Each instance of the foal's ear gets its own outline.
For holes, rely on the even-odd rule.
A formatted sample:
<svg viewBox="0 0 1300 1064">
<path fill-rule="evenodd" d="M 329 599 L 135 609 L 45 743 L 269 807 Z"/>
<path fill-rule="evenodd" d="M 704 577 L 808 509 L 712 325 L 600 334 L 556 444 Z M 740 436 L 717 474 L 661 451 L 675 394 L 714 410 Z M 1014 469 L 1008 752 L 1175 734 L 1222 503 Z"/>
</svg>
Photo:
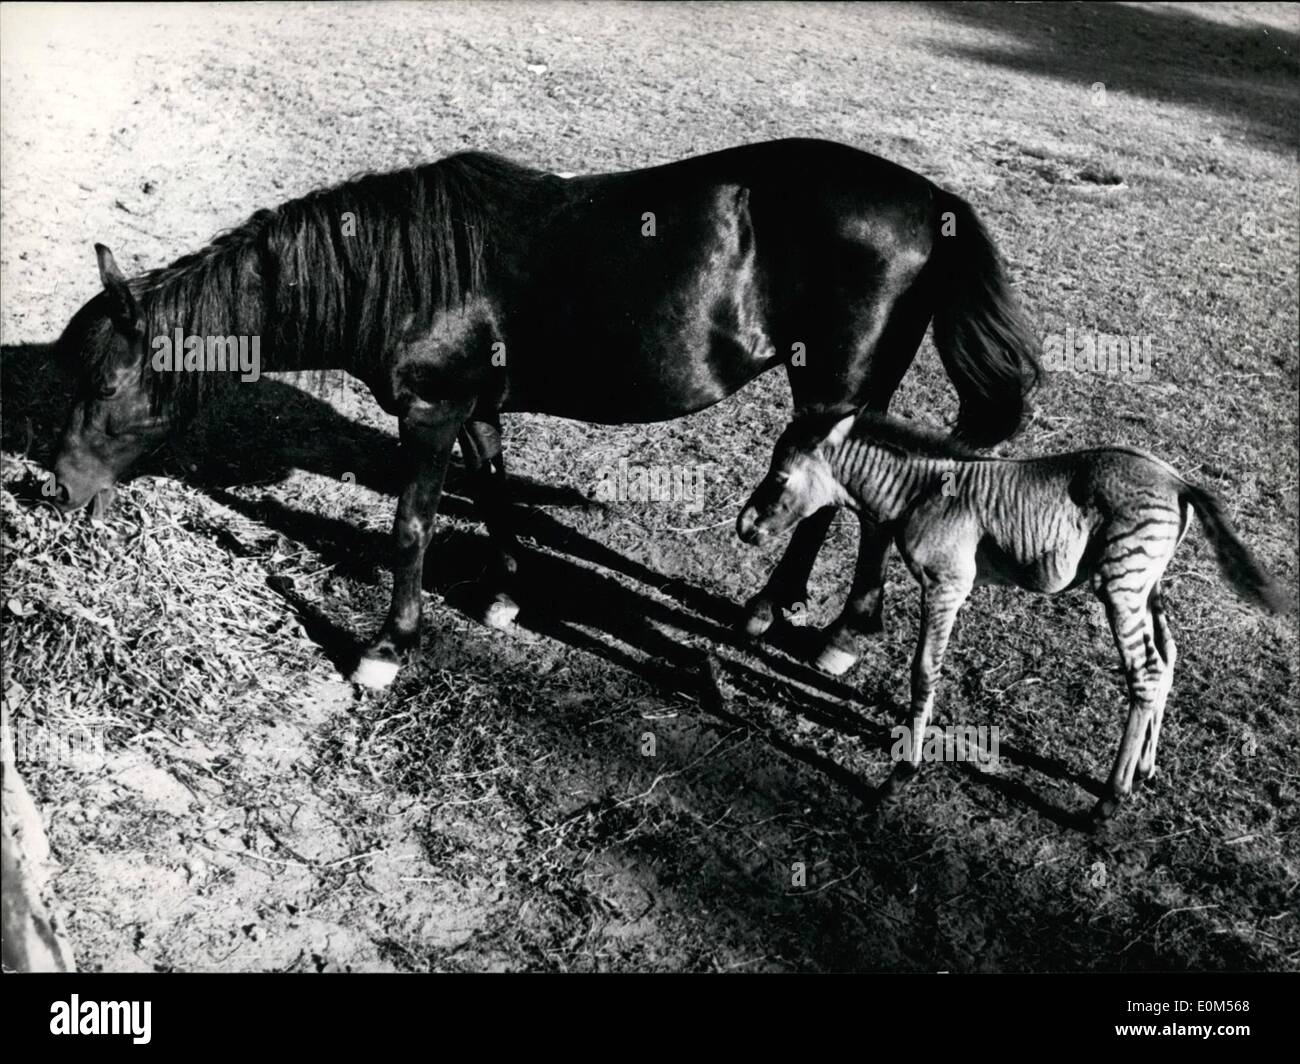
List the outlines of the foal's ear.
<svg viewBox="0 0 1300 1064">
<path fill-rule="evenodd" d="M 840 446 L 846 439 L 856 419 L 855 414 L 850 414 L 839 421 L 833 426 L 823 441 L 823 446 L 833 448 Z"/>
<path fill-rule="evenodd" d="M 124 276 L 118 267 L 111 251 L 107 246 L 96 243 L 95 248 L 101 281 L 108 299 L 108 309 L 115 328 L 127 335 L 135 335 L 141 331 L 142 322 L 139 307 Z"/>
</svg>

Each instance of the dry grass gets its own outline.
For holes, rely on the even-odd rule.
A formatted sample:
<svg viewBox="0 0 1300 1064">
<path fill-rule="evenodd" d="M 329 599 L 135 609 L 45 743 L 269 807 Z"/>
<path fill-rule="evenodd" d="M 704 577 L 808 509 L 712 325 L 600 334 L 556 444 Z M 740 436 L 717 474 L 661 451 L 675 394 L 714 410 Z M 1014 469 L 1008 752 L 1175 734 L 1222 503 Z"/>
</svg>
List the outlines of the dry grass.
<svg viewBox="0 0 1300 1064">
<path fill-rule="evenodd" d="M 114 744 L 150 731 L 199 728 L 216 737 L 232 708 L 244 711 L 284 696 L 315 648 L 285 611 L 283 601 L 268 588 L 264 567 L 233 555 L 221 542 L 240 521 L 232 514 L 226 526 L 196 513 L 194 489 L 163 480 L 138 482 L 123 493 L 111 523 L 60 517 L 53 509 L 24 506 L 8 491 L 1 498 L 5 537 L 4 581 L 10 618 L 5 627 L 6 691 L 17 713 L 71 726 L 103 726 Z M 6 478 L 19 466 L 35 479 L 39 469 L 6 459 Z"/>
</svg>

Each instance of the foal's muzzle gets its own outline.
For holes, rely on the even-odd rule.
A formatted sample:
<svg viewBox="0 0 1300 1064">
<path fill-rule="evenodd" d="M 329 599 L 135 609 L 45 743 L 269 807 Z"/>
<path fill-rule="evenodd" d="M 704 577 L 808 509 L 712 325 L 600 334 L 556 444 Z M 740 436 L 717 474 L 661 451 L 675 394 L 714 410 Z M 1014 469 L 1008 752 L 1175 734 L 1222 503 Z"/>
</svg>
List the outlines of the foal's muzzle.
<svg viewBox="0 0 1300 1064">
<path fill-rule="evenodd" d="M 736 531 L 739 538 L 746 543 L 756 544 L 766 537 L 767 531 L 758 524 L 758 511 L 753 505 L 748 505 L 741 511 L 736 524 Z"/>
</svg>

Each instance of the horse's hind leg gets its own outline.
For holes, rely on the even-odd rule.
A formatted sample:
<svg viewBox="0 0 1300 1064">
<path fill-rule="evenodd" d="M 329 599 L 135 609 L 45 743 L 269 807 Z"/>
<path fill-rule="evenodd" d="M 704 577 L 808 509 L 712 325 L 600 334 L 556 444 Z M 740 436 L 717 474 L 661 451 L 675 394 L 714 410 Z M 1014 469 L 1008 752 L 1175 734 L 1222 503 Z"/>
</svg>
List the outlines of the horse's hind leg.
<svg viewBox="0 0 1300 1064">
<path fill-rule="evenodd" d="M 1177 656 L 1177 648 L 1170 629 L 1164 607 L 1161 586 L 1157 581 L 1152 590 L 1148 601 L 1152 619 L 1155 649 L 1165 665 L 1156 695 L 1154 715 L 1144 743 L 1135 777 L 1135 786 L 1145 783 L 1155 775 L 1157 748 L 1167 701 L 1171 688 Z"/>
<path fill-rule="evenodd" d="M 832 269 L 827 255 L 825 276 L 804 279 L 819 296 L 797 316 L 805 323 L 817 322 L 816 328 L 799 334 L 808 356 L 806 362 L 787 366 L 796 419 L 810 412 L 848 414 L 867 404 L 883 411 L 922 339 L 928 316 L 922 321 L 919 300 L 910 292 L 897 302 L 883 291 L 887 281 L 901 285 L 901 279 L 879 275 L 879 264 L 869 255 L 849 269 Z M 775 622 L 780 608 L 795 610 L 796 616 L 804 616 L 809 576 L 835 516 L 833 508 L 825 508 L 804 519 L 796 527 L 786 551 L 762 590 L 745 604 L 744 631 L 751 637 L 760 636 Z M 883 566 L 883 551 L 868 564 Z M 906 341 L 891 338 L 906 336 L 912 346 L 903 353 Z"/>
<path fill-rule="evenodd" d="M 852 586 L 842 614 L 827 631 L 825 644 L 816 660 L 817 667 L 830 675 L 840 676 L 853 666 L 860 656 L 860 638 L 883 632 L 882 608 L 885 567 L 890 535 L 865 519 L 861 523 L 857 561 Z"/>
<path fill-rule="evenodd" d="M 816 659 L 816 667 L 831 675 L 843 675 L 861 658 L 866 638 L 883 633 L 883 587 L 890 536 L 868 522 L 862 522 L 854 576 L 850 592 L 840 615 L 825 632 L 822 648 Z M 920 345 L 932 313 L 933 297 L 925 283 L 918 281 L 899 297 L 889 312 L 885 326 L 865 360 L 867 372 L 854 391 L 857 404 L 874 411 L 884 412 Z"/>
<path fill-rule="evenodd" d="M 400 418 L 401 456 L 408 480 L 399 499 L 393 529 L 394 549 L 392 598 L 388 615 L 375 640 L 365 650 L 352 676 L 353 681 L 367 687 L 384 688 L 393 681 L 407 654 L 418 645 L 422 603 L 423 558 L 433 533 L 434 521 L 450 456 L 459 429 L 472 406 L 471 401 L 434 403 L 416 402 Z"/>
<path fill-rule="evenodd" d="M 484 623 L 493 628 L 507 628 L 513 621 L 520 609 L 512 596 L 519 546 L 510 521 L 506 474 L 498 421 L 472 416 L 460 432 L 461 448 L 470 481 L 470 489 L 489 533 L 493 550 L 491 569 L 488 579 L 488 597 L 483 616 Z"/>
</svg>

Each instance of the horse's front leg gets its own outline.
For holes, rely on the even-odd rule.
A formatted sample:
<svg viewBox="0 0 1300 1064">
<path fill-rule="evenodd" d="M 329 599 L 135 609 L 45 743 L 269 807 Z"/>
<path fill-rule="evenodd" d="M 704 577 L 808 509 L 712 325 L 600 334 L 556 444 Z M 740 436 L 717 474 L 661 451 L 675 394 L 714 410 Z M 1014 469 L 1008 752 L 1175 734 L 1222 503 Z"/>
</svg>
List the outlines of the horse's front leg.
<svg viewBox="0 0 1300 1064">
<path fill-rule="evenodd" d="M 860 659 L 865 638 L 883 632 L 883 587 L 887 554 L 892 534 L 864 518 L 860 523 L 859 549 L 852 587 L 842 613 L 827 631 L 823 647 L 816 660 L 817 667 L 830 675 L 841 676 Z"/>
<path fill-rule="evenodd" d="M 824 543 L 835 515 L 835 508 L 827 507 L 809 516 L 797 525 L 785 553 L 772 573 L 763 589 L 746 603 L 743 627 L 746 635 L 754 639 L 763 635 L 773 624 L 781 610 L 793 611 L 795 618 L 806 617 L 808 591 L 807 587 L 813 564 Z"/>
<path fill-rule="evenodd" d="M 388 687 L 408 655 L 418 645 L 422 605 L 422 580 L 424 555 L 433 534 L 434 521 L 453 444 L 472 404 L 448 402 L 420 403 L 413 405 L 400 419 L 401 453 L 407 480 L 399 500 L 393 528 L 394 557 L 392 598 L 388 616 L 374 641 L 367 647 L 351 677 L 354 683 L 373 688 Z"/>
<path fill-rule="evenodd" d="M 470 482 L 470 489 L 488 531 L 492 546 L 492 562 L 487 579 L 486 598 L 482 620 L 489 627 L 504 629 L 510 626 L 520 610 L 513 595 L 518 564 L 517 557 L 520 549 L 511 520 L 505 466 L 500 437 L 500 427 L 495 418 L 487 420 L 476 414 L 469 419 L 460 433 L 461 446 Z"/>
</svg>

